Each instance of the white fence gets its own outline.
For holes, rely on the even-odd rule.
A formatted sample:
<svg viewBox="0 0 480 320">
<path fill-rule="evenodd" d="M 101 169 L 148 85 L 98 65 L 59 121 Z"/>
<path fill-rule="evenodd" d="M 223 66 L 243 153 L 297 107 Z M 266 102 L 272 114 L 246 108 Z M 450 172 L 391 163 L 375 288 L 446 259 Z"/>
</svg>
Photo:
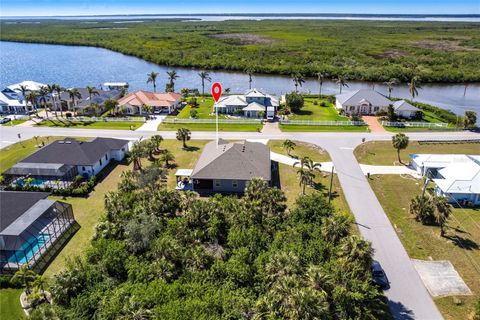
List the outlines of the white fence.
<svg viewBox="0 0 480 320">
<path fill-rule="evenodd" d="M 215 124 L 217 120 L 213 119 L 191 119 L 169 118 L 165 118 L 163 122 L 163 123 L 172 124 Z M 262 123 L 262 119 L 218 119 L 218 123 L 221 124 L 260 124 Z"/>
<path fill-rule="evenodd" d="M 382 126 L 393 127 L 410 127 L 429 128 L 446 128 L 448 127 L 448 123 L 439 123 L 419 122 L 393 122 L 383 121 L 381 122 Z"/>
<path fill-rule="evenodd" d="M 318 126 L 365 126 L 366 124 L 365 122 L 361 121 L 327 121 L 305 120 L 285 120 L 281 119 L 279 123 L 286 125 L 297 125 Z"/>
<path fill-rule="evenodd" d="M 145 117 L 84 117 L 80 116 L 78 117 L 49 117 L 48 120 L 70 121 L 91 122 L 144 122 L 146 121 Z"/>
</svg>

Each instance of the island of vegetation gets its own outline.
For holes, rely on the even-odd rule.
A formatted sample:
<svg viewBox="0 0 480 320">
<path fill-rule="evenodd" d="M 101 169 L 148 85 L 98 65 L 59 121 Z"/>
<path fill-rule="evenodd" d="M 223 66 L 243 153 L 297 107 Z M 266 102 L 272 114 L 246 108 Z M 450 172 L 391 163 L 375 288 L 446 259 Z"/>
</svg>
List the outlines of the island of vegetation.
<svg viewBox="0 0 480 320">
<path fill-rule="evenodd" d="M 297 20 L 229 21 L 217 22 L 166 20 L 149 20 L 138 23 L 99 20 L 88 24 L 81 21 L 43 20 L 39 23 L 17 23 L 10 21 L 2 21 L 0 40 L 11 41 L 92 46 L 101 47 L 137 57 L 161 65 L 244 71 L 248 73 L 270 73 L 290 75 L 298 72 L 306 76 L 315 76 L 320 73 L 334 79 L 377 81 L 388 81 L 393 78 L 405 83 L 416 76 L 422 82 L 471 82 L 480 81 L 478 69 L 480 62 L 480 44 L 479 23 L 451 22 L 345 21 Z"/>
</svg>

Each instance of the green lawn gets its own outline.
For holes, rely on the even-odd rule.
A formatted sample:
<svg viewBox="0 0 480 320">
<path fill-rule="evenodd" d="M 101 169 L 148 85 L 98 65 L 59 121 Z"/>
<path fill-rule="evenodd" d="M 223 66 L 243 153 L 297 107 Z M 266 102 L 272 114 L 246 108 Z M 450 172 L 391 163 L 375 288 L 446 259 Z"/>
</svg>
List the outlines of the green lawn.
<svg viewBox="0 0 480 320">
<path fill-rule="evenodd" d="M 327 151 L 315 145 L 303 142 L 298 141 L 294 141 L 296 145 L 294 149 L 289 156 L 301 159 L 299 158 L 306 156 L 310 157 L 313 161 L 318 162 L 327 162 L 331 160 Z M 286 151 L 281 144 L 285 141 L 283 140 L 269 140 L 268 145 L 272 151 L 281 154 L 288 155 Z"/>
<path fill-rule="evenodd" d="M 97 129 L 115 129 L 124 130 L 137 129 L 142 126 L 145 122 L 137 121 L 98 121 L 94 122 L 88 121 L 68 121 L 48 119 L 49 120 L 45 120 L 35 126 L 60 127 L 78 128 Z"/>
<path fill-rule="evenodd" d="M 439 128 L 431 128 L 411 127 L 401 127 L 403 128 L 395 127 L 390 127 L 384 126 L 384 127 L 387 131 L 394 132 L 426 132 L 430 131 L 443 132 L 460 131 L 463 129 L 453 128 L 455 127 Z"/>
<path fill-rule="evenodd" d="M 358 161 L 363 164 L 384 165 L 392 165 L 397 162 L 397 154 L 390 141 L 371 141 L 360 145 L 355 149 L 354 153 Z M 408 162 L 409 160 L 408 155 L 413 153 L 440 154 L 480 154 L 480 144 L 469 143 L 447 144 L 424 144 L 420 145 L 417 141 L 411 141 L 406 149 L 401 151 L 401 157 L 404 162 Z"/>
<path fill-rule="evenodd" d="M 288 132 L 368 132 L 368 126 L 324 126 L 294 125 L 290 125 L 280 124 L 279 127 L 281 131 Z"/>
<path fill-rule="evenodd" d="M 23 289 L 13 289 L 10 288 L 6 289 L 0 289 L 0 319 L 11 320 L 24 319 L 26 318 L 25 314 L 22 309 L 20 303 L 20 295 Z"/>
<path fill-rule="evenodd" d="M 216 124 L 170 124 L 164 123 L 159 125 L 158 130 L 161 131 L 175 131 L 181 128 L 186 128 L 192 131 L 216 131 Z M 259 123 L 260 124 L 219 124 L 219 131 L 223 131 L 227 132 L 232 131 L 258 132 L 262 129 L 263 125 Z"/>
<path fill-rule="evenodd" d="M 288 116 L 290 120 L 308 120 L 331 121 L 349 121 L 348 117 L 343 116 L 339 115 L 335 107 L 332 103 L 325 99 L 320 100 L 315 98 L 305 98 L 304 106 L 299 112 L 293 113 Z M 327 105 L 325 106 L 320 106 L 321 101 Z M 317 105 L 313 104 L 317 102 Z"/>
<path fill-rule="evenodd" d="M 426 260 L 430 259 L 437 260 L 449 260 L 472 291 L 473 296 L 457 296 L 462 301 L 462 305 L 455 305 L 453 297 L 434 298 L 435 302 L 446 319 L 468 319 L 468 315 L 471 311 L 476 300 L 480 299 L 480 271 L 475 266 L 480 263 L 480 209 L 453 209 L 452 218 L 448 221 L 447 237 L 441 238 L 439 227 L 435 226 L 426 226 L 414 220 L 408 212 L 410 200 L 416 195 L 421 194 L 422 181 L 411 178 L 403 178 L 397 175 L 382 175 L 380 176 L 372 176 L 370 183 L 383 208 L 394 226 L 401 241 L 411 258 Z M 465 248 L 460 247 L 460 242 Z"/>
<path fill-rule="evenodd" d="M 193 108 L 189 105 L 186 105 L 179 113 L 176 117 L 183 119 L 190 119 L 190 111 L 195 110 L 198 112 L 197 117 L 200 119 L 214 119 L 216 115 L 212 115 L 213 111 L 213 106 L 214 102 L 213 98 L 207 97 L 196 97 L 198 106 Z M 219 115 L 219 117 L 224 118 L 224 116 Z"/>
</svg>

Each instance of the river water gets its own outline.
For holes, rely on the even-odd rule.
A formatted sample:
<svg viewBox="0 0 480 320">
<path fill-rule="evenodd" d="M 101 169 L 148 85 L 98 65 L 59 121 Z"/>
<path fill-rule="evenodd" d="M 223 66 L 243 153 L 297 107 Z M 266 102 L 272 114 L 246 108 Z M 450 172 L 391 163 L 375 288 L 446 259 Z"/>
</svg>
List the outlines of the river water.
<svg viewBox="0 0 480 320">
<path fill-rule="evenodd" d="M 105 49 L 90 47 L 18 43 L 0 41 L 0 90 L 9 85 L 26 80 L 31 80 L 47 84 L 56 83 L 64 87 L 83 87 L 87 85 L 99 86 L 106 82 L 128 82 L 131 90 L 141 89 L 152 90 L 151 85 L 146 83 L 148 73 L 152 71 L 160 73 L 157 82 L 157 90 L 162 92 L 167 81 L 166 71 L 175 69 L 180 77 L 175 84 L 177 91 L 184 87 L 191 88 L 198 88 L 201 92 L 201 81 L 198 75 L 199 70 L 187 68 L 171 68 L 156 65 L 134 57 L 128 56 Z M 468 85 L 466 92 L 464 84 L 423 84 L 416 100 L 449 109 L 458 114 L 463 115 L 466 110 L 476 111 L 480 116 L 480 82 Z M 292 81 L 289 77 L 272 75 L 254 75 L 252 86 L 277 95 L 282 95 L 295 89 Z M 210 71 L 211 80 L 220 82 L 224 88 L 230 88 L 232 93 L 244 92 L 249 87 L 248 76 L 240 72 Z M 386 88 L 383 84 L 357 81 L 348 81 L 349 88 L 344 88 L 342 92 L 365 88 L 372 88 L 386 95 Z M 318 82 L 314 79 L 308 79 L 299 90 L 308 93 L 318 93 Z M 322 94 L 339 94 L 339 87 L 332 81 L 326 81 L 323 85 Z M 392 96 L 403 98 L 409 98 L 408 87 L 404 85 L 397 85 L 394 89 Z M 209 91 L 210 84 L 206 84 L 206 92 Z"/>
</svg>

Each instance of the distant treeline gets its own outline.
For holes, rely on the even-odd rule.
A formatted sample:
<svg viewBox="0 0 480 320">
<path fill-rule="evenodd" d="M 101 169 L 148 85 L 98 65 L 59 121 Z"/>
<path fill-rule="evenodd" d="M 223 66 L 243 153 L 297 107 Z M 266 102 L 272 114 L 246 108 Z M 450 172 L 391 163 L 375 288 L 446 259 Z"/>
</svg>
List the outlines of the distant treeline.
<svg viewBox="0 0 480 320">
<path fill-rule="evenodd" d="M 395 78 L 403 82 L 409 81 L 414 75 L 420 77 L 420 82 L 471 82 L 480 81 L 480 23 L 452 22 L 347 21 L 319 20 L 268 20 L 258 21 L 188 22 L 156 20 L 149 20 L 139 23 L 130 23 L 126 21 L 57 21 L 49 20 L 36 23 L 13 23 L 9 21 L 1 22 L 0 40 L 102 47 L 133 56 L 161 65 L 203 68 L 214 70 L 218 69 L 289 75 L 296 72 L 310 77 L 319 72 L 328 74 L 329 78 L 343 77 L 348 80 L 385 81 Z"/>
</svg>

